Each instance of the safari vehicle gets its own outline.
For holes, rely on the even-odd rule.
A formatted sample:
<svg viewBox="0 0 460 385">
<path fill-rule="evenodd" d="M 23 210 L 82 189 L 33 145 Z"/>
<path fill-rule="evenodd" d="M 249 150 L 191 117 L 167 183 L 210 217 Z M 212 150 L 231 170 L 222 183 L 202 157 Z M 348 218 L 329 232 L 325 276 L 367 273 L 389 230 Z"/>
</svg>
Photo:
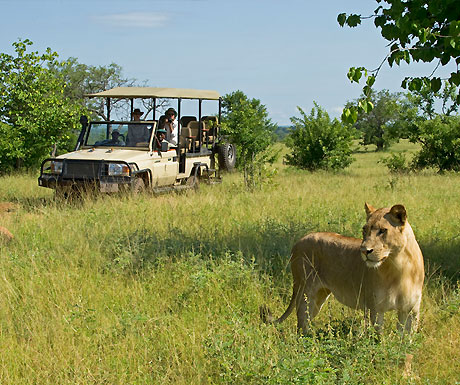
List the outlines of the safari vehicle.
<svg viewBox="0 0 460 385">
<path fill-rule="evenodd" d="M 42 161 L 39 180 L 39 186 L 55 189 L 57 193 L 69 193 L 91 186 L 102 192 L 116 192 L 124 190 L 138 191 L 148 189 L 159 191 L 196 187 L 200 178 L 211 183 L 221 181 L 221 170 L 232 170 L 235 164 L 235 149 L 232 144 L 227 143 L 220 137 L 221 98 L 217 92 L 200 90 L 142 87 L 119 87 L 86 96 L 106 98 L 107 114 L 107 121 L 89 121 L 85 116 L 80 117 L 82 128 L 74 151 Z M 157 99 L 177 99 L 177 118 L 179 122 L 178 143 L 174 146 L 158 140 L 158 121 L 156 114 Z M 134 109 L 134 99 L 149 99 L 153 101 L 152 116 L 151 120 L 133 121 L 118 121 L 110 120 L 110 104 L 115 99 L 126 99 L 130 101 L 131 116 Z M 185 99 L 197 100 L 198 116 L 181 116 L 181 102 Z M 218 101 L 218 116 L 202 116 L 202 103 L 205 99 Z M 218 159 L 216 168 L 216 154 Z"/>
</svg>

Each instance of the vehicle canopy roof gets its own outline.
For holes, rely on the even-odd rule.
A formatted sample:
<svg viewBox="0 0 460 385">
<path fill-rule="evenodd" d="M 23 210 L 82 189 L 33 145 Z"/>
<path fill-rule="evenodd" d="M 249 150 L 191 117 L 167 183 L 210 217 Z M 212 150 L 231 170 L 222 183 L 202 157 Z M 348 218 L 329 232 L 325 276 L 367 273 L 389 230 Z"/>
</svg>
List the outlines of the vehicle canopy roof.
<svg viewBox="0 0 460 385">
<path fill-rule="evenodd" d="M 123 98 L 162 98 L 185 99 L 219 100 L 220 96 L 217 91 L 207 90 L 186 89 L 174 88 L 144 87 L 117 87 L 112 89 L 96 93 L 85 95 L 88 97 Z"/>
</svg>

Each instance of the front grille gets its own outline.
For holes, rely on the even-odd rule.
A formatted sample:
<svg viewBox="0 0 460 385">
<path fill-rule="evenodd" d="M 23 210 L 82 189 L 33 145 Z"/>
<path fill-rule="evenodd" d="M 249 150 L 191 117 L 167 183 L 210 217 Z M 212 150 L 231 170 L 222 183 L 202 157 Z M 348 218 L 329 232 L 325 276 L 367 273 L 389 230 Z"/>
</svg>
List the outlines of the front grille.
<svg viewBox="0 0 460 385">
<path fill-rule="evenodd" d="M 67 160 L 65 164 L 63 178 L 68 179 L 96 179 L 100 174 L 101 162 L 81 161 L 71 161 Z"/>
</svg>

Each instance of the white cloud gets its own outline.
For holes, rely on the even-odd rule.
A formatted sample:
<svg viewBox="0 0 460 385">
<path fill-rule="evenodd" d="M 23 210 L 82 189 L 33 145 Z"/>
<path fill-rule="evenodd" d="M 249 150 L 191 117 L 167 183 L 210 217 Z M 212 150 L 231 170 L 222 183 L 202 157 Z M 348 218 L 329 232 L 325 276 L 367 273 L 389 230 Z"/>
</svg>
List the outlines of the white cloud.
<svg viewBox="0 0 460 385">
<path fill-rule="evenodd" d="M 102 22 L 109 25 L 116 27 L 143 28 L 157 28 L 165 26 L 168 21 L 169 21 L 169 17 L 165 14 L 148 12 L 131 12 L 129 13 L 113 14 L 97 16 L 95 18 L 98 22 Z"/>
</svg>

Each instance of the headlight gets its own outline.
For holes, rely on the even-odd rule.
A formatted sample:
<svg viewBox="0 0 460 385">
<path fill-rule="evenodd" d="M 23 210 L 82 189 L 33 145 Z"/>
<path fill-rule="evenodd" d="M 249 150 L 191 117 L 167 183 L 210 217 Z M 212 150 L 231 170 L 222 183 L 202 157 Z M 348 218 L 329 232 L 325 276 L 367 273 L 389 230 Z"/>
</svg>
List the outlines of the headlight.
<svg viewBox="0 0 460 385">
<path fill-rule="evenodd" d="M 108 175 L 111 176 L 129 176 L 130 172 L 130 170 L 129 166 L 125 164 L 109 163 L 108 170 Z"/>
<path fill-rule="evenodd" d="M 53 174 L 61 174 L 63 169 L 63 161 L 51 161 L 50 166 L 50 172 Z"/>
</svg>

